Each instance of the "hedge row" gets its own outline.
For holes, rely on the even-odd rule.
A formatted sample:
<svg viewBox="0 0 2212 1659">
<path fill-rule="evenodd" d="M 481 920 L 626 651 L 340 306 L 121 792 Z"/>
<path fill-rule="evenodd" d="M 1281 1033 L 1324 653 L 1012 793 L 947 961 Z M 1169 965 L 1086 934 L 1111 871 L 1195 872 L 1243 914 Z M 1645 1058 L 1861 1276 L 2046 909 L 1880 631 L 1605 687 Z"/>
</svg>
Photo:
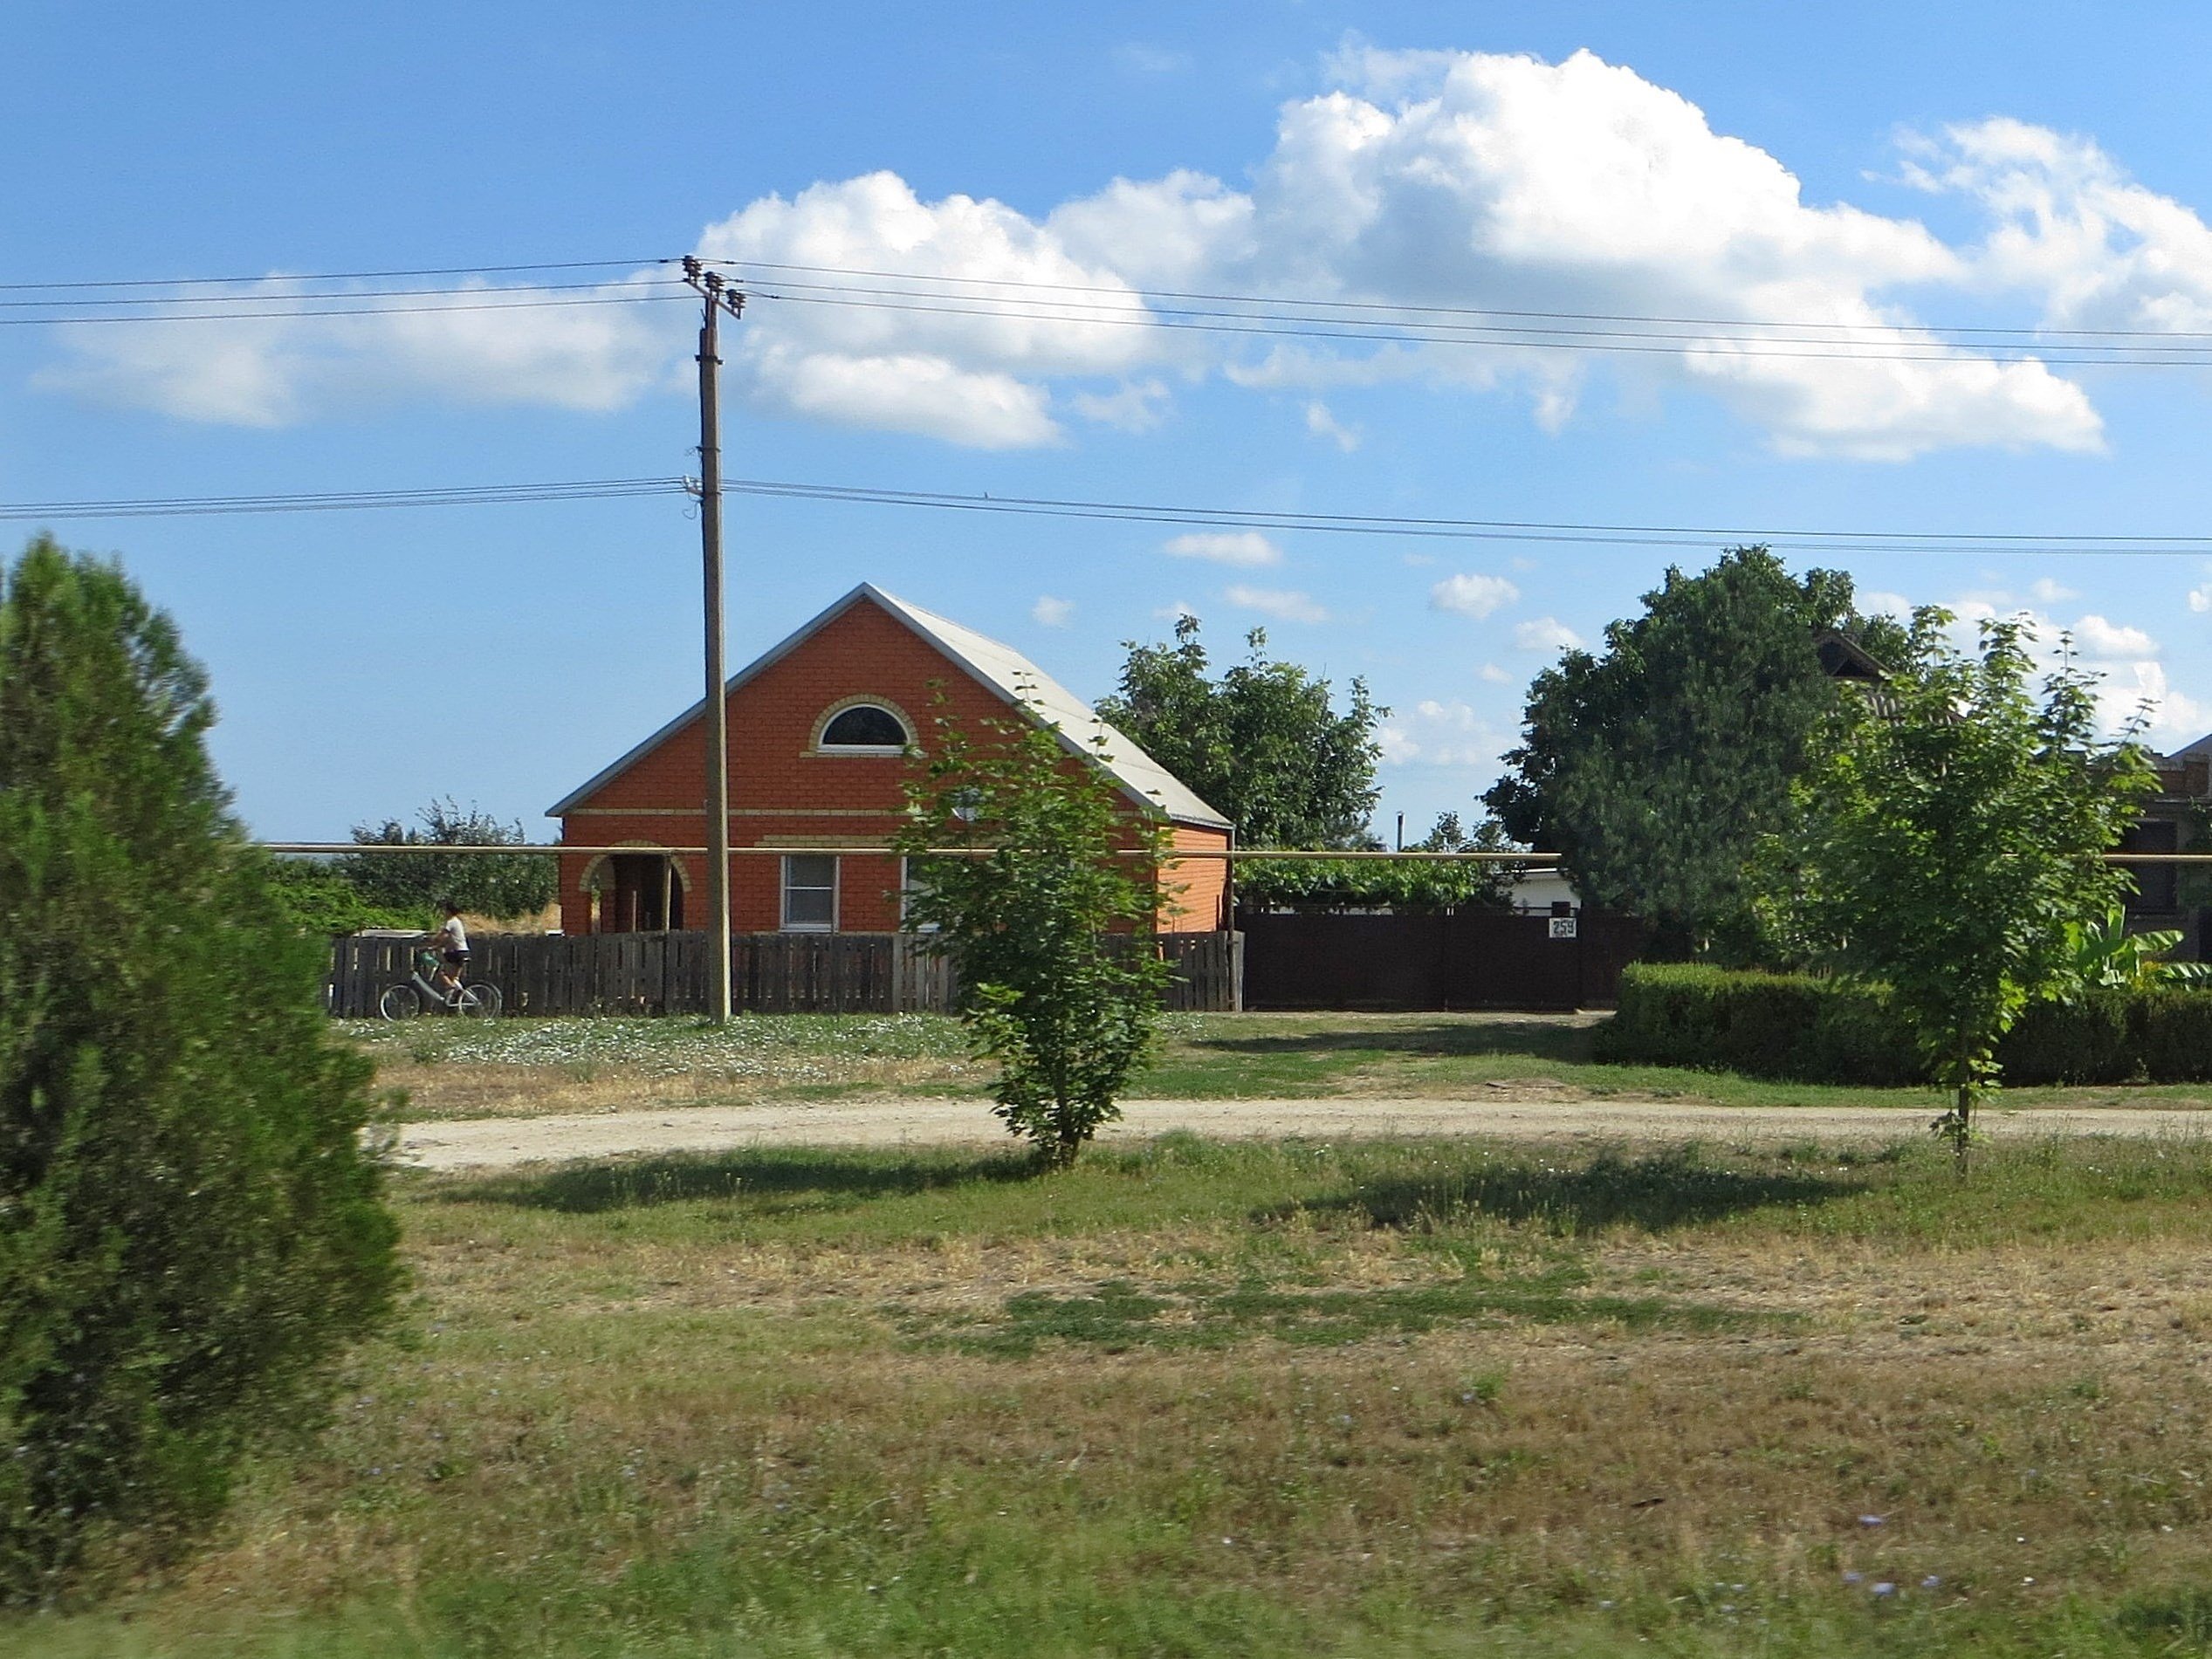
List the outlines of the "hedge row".
<svg viewBox="0 0 2212 1659">
<path fill-rule="evenodd" d="M 1597 1053 L 1609 1060 L 1729 1070 L 1755 1076 L 1819 1083 L 1895 1086 L 1921 1081 L 1926 1074 L 1908 1033 L 1883 996 L 1810 977 L 1739 972 L 1700 966 L 1636 964 L 1622 975 L 1618 1014 L 1597 1032 Z M 2074 1004 L 2037 1004 L 2026 1011 L 1999 1046 L 2003 1081 L 2015 1085 L 2212 1081 L 2212 991 L 2159 987 L 2091 992 Z"/>
</svg>

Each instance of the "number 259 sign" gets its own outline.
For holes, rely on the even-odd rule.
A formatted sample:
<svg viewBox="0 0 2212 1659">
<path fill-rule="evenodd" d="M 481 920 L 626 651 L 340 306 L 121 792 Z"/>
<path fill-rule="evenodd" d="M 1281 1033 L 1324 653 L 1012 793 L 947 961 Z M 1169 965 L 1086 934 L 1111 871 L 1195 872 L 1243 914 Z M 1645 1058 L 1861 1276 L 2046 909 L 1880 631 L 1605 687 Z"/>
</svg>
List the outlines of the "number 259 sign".
<svg viewBox="0 0 2212 1659">
<path fill-rule="evenodd" d="M 1577 918 L 1571 916 L 1556 916 L 1549 919 L 1549 937 L 1554 940 L 1572 940 L 1577 938 Z"/>
</svg>

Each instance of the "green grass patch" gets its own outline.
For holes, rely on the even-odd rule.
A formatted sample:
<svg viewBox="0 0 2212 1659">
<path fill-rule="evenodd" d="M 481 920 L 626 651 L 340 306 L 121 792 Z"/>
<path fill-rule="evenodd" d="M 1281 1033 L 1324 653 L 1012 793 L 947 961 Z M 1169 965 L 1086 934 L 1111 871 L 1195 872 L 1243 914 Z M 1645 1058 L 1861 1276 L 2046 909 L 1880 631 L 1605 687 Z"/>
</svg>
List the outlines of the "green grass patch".
<svg viewBox="0 0 2212 1659">
<path fill-rule="evenodd" d="M 405 1335 L 364 1354 L 326 1435 L 302 1464 L 258 1470 L 225 1533 L 176 1579 L 121 1588 L 106 1606 L 0 1625 L 9 1659 L 508 1659 L 738 1656 L 1551 1656 L 2154 1655 L 2205 1651 L 2212 1551 L 2212 1393 L 2185 1320 L 2212 1320 L 2212 1146 L 2195 1141 L 2000 1144 L 1965 1179 L 1923 1144 L 1689 1148 L 1657 1155 L 1470 1141 L 1214 1143 L 1182 1135 L 1043 1176 L 1012 1154 L 777 1149 L 397 1183 L 420 1289 Z M 1968 1308 L 1927 1294 L 1996 1288 Z"/>
</svg>

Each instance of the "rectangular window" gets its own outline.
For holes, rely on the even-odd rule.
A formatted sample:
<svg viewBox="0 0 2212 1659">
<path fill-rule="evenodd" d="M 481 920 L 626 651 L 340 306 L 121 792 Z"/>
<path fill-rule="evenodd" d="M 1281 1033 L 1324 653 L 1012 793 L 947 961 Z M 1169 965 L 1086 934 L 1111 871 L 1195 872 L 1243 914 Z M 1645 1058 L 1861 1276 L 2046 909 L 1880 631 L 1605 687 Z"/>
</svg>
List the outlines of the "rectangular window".
<svg viewBox="0 0 2212 1659">
<path fill-rule="evenodd" d="M 901 862 L 900 917 L 902 924 L 905 924 L 912 900 L 917 895 L 927 890 L 926 884 L 919 880 L 915 871 L 913 860 L 902 858 Z M 917 930 L 925 932 L 938 931 L 938 923 L 924 923 Z"/>
<path fill-rule="evenodd" d="M 836 924 L 838 859 L 833 854 L 788 854 L 783 858 L 782 928 L 786 930 L 833 931 Z"/>
<path fill-rule="evenodd" d="M 2136 883 L 2137 892 L 2126 900 L 2126 908 L 2132 912 L 2165 915 L 2179 911 L 2179 867 L 2169 865 L 2141 865 L 2127 867 Z M 2123 834 L 2118 850 L 2122 852 L 2170 853 L 2178 851 L 2180 825 L 2171 820 L 2150 820 L 2136 825 Z"/>
</svg>

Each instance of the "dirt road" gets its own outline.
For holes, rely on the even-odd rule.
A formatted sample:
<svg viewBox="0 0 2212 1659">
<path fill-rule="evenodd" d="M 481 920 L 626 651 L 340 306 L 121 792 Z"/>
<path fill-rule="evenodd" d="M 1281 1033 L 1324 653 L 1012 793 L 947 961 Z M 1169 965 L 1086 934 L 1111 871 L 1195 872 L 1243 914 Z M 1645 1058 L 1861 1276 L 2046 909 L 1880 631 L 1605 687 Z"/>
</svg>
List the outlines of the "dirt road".
<svg viewBox="0 0 2212 1659">
<path fill-rule="evenodd" d="M 1103 1131 L 1103 1141 L 1128 1141 L 1181 1129 L 1215 1138 L 1474 1135 L 1580 1141 L 1681 1142 L 1698 1139 L 1734 1142 L 1806 1139 L 1892 1140 L 1918 1136 L 1934 1114 L 1934 1107 L 1729 1107 L 1666 1101 L 1356 1098 L 1283 1100 L 1150 1100 L 1125 1103 L 1125 1119 Z M 434 1121 L 406 1126 L 399 1141 L 402 1162 L 427 1169 L 506 1167 L 530 1162 L 785 1144 L 868 1147 L 1005 1144 L 1008 1137 L 979 1100 L 883 1099 L 820 1103 Z M 1995 1112 L 1984 1122 L 1992 1135 L 2007 1138 L 2053 1135 L 2197 1135 L 2212 1129 L 2212 1111 L 2127 1107 L 2057 1108 Z"/>
</svg>

